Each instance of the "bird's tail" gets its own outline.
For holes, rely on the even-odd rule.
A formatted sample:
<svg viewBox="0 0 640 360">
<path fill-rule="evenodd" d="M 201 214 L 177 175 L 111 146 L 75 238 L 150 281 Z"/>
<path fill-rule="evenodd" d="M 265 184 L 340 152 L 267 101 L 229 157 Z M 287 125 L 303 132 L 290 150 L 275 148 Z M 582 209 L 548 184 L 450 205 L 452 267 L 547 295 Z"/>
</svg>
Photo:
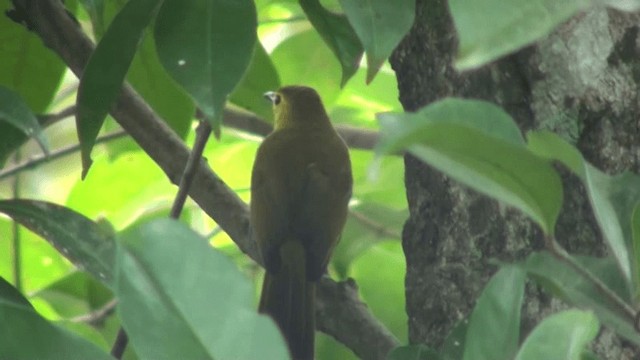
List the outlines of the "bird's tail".
<svg viewBox="0 0 640 360">
<path fill-rule="evenodd" d="M 281 267 L 277 273 L 266 272 L 259 307 L 259 312 L 269 314 L 276 321 L 287 342 L 293 360 L 313 360 L 314 348 L 315 314 L 315 283 L 307 280 L 306 271 L 306 257 L 304 249 L 301 243 L 297 241 L 287 241 L 280 248 Z"/>
</svg>

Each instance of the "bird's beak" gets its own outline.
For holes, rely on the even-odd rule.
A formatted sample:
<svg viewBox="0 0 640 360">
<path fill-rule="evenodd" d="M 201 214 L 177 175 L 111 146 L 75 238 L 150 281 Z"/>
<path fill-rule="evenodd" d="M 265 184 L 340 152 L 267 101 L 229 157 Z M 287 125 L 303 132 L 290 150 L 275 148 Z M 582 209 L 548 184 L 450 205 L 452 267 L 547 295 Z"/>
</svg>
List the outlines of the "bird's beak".
<svg viewBox="0 0 640 360">
<path fill-rule="evenodd" d="M 274 105 L 277 97 L 277 93 L 273 91 L 269 91 L 263 94 L 264 98 L 268 100 Z"/>
</svg>

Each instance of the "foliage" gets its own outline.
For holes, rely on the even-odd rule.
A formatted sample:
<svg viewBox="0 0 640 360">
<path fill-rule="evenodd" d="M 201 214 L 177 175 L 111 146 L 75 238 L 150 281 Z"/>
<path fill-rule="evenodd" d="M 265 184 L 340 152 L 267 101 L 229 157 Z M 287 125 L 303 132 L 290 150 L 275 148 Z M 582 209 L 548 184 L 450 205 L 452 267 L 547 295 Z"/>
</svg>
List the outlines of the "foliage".
<svg viewBox="0 0 640 360">
<path fill-rule="evenodd" d="M 445 99 L 412 114 L 400 113 L 394 76 L 384 62 L 413 25 L 415 1 L 362 1 L 274 0 L 236 1 L 87 0 L 66 2 L 67 9 L 98 43 L 78 84 L 64 74 L 65 65 L 26 27 L 0 15 L 0 163 L 41 152 L 26 140 L 32 136 L 45 152 L 75 143 L 83 155 L 39 167 L 36 172 L 0 171 L 0 211 L 12 219 L 0 218 L 0 358 L 106 358 L 118 327 L 122 325 L 132 340 L 125 359 L 196 358 L 286 358 L 284 345 L 270 320 L 256 314 L 253 286 L 261 272 L 195 204 L 189 202 L 180 223 L 166 219 L 175 191 L 143 150 L 114 141 L 99 146 L 101 128 L 114 128 L 108 116 L 125 79 L 186 143 L 194 142 L 190 130 L 196 106 L 221 138 L 204 150 L 211 167 L 244 199 L 248 199 L 249 169 L 258 144 L 253 136 L 222 124 L 223 110 L 243 109 L 270 121 L 270 109 L 258 97 L 283 83 L 315 86 L 337 123 L 375 129 L 372 113 L 377 111 L 382 135 L 375 160 L 376 180 L 368 178 L 371 151 L 352 150 L 355 184 L 351 214 L 329 270 L 342 279 L 353 275 L 360 285 L 360 295 L 371 310 L 403 343 L 406 339 L 400 234 L 407 212 L 401 175 L 402 160 L 391 154 L 406 150 L 458 181 L 522 211 L 543 229 L 549 251 L 531 254 L 524 262 L 502 266 L 484 289 L 472 314 L 455 327 L 440 350 L 423 345 L 400 347 L 390 353 L 388 359 L 575 359 L 595 357 L 584 349 L 603 324 L 640 346 L 634 320 L 640 285 L 640 192 L 640 178 L 634 174 L 608 176 L 586 162 L 574 147 L 550 132 L 532 131 L 524 139 L 510 116 L 496 106 L 480 101 Z M 604 4 L 628 11 L 640 6 L 638 1 L 513 1 L 506 6 L 494 0 L 467 2 L 450 0 L 450 8 L 461 42 L 456 66 L 460 69 L 478 67 L 534 41 L 580 10 Z M 562 186 L 552 160 L 562 164 L 582 180 L 612 256 L 603 259 L 572 257 L 555 243 L 554 228 L 562 202 Z M 571 309 L 544 319 L 526 338 L 520 339 L 520 310 L 527 276 L 561 298 L 586 310 Z M 76 126 L 66 121 L 55 127 L 40 114 L 66 109 L 77 86 Z M 348 357 L 336 342 L 324 336 L 317 346 L 318 358 Z M 10 0 L 0 0 L 0 11 L 12 13 Z M 12 232 L 13 221 L 30 230 Z M 364 52 L 367 66 L 360 64 Z"/>
</svg>

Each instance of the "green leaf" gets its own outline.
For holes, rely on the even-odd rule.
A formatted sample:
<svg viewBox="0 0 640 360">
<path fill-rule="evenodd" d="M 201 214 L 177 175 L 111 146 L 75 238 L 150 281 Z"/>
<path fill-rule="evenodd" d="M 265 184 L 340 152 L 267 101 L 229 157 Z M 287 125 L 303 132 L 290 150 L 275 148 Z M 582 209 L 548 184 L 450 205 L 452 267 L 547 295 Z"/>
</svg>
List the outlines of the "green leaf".
<svg viewBox="0 0 640 360">
<path fill-rule="evenodd" d="M 459 0 L 450 0 L 449 6 L 460 41 L 455 67 L 459 70 L 464 70 L 476 68 L 527 45 L 551 32 L 556 26 L 591 4 L 591 0 L 513 0 L 509 1 L 495 0 L 477 0 L 473 1 Z"/>
<path fill-rule="evenodd" d="M 268 91 L 274 91 L 280 87 L 280 81 L 279 76 L 275 67 L 266 51 L 260 42 L 256 41 L 255 48 L 252 59 L 246 72 L 243 78 L 230 96 L 230 101 L 235 104 L 245 109 L 250 111 L 266 120 L 272 120 L 273 116 L 273 111 L 270 102 L 264 100 L 263 94 Z"/>
<path fill-rule="evenodd" d="M 209 245 L 206 240 L 180 223 L 166 218 L 133 227 L 121 234 L 121 244 L 117 258 L 117 276 L 115 288 L 119 301 L 118 312 L 136 353 L 142 358 L 155 359 L 287 359 L 287 350 L 275 325 L 270 319 L 257 313 L 253 304 L 254 293 L 251 284 L 237 269 L 234 263 Z"/>
<path fill-rule="evenodd" d="M 513 266 L 505 266 L 494 275 L 485 287 L 477 301 L 469 321 L 464 348 L 463 360 L 491 360 L 512 358 L 518 348 L 520 324 L 520 316 L 525 284 L 526 273 L 517 267 Z"/>
<path fill-rule="evenodd" d="M 345 15 L 336 14 L 326 9 L 320 4 L 319 0 L 299 0 L 300 5 L 311 23 L 340 62 L 342 69 L 342 73 L 341 88 L 345 85 L 350 78 L 354 75 L 358 68 L 364 50 L 357 35 L 347 19 Z"/>
<path fill-rule="evenodd" d="M 0 0 L 0 34 L 2 34 L 2 40 L 0 48 L 0 59 L 2 59 L 2 66 L 0 66 L 0 84 L 5 86 L 17 93 L 34 113 L 44 113 L 54 97 L 65 72 L 66 67 L 58 55 L 45 46 L 41 38 L 34 31 L 29 31 L 24 24 L 14 22 L 4 13 L 15 9 L 11 0 Z M 0 131 L 0 144 L 4 140 Z M 19 12 L 15 16 L 22 16 Z"/>
<path fill-rule="evenodd" d="M 93 344 L 64 329 L 55 326 L 40 316 L 20 293 L 3 279 L 0 276 L 0 328 L 0 353 L 4 359 L 20 360 L 41 359 L 61 360 L 76 359 L 88 359 L 105 360 L 113 358 Z"/>
<path fill-rule="evenodd" d="M 463 358 L 465 343 L 466 334 L 468 329 L 469 320 L 465 318 L 457 323 L 456 325 L 447 336 L 442 346 L 441 351 L 442 360 L 459 360 Z"/>
<path fill-rule="evenodd" d="M 441 358 L 438 353 L 434 350 L 424 345 L 420 344 L 416 345 L 401 346 L 394 349 L 387 355 L 387 360 L 440 360 Z"/>
<path fill-rule="evenodd" d="M 524 342 L 515 360 L 537 360 L 541 359 L 556 360 L 580 360 L 585 347 L 594 339 L 598 332 L 599 326 L 598 320 L 592 312 L 573 309 L 555 314 L 544 319 L 532 332 Z"/>
<path fill-rule="evenodd" d="M 271 54 L 271 58 L 278 71 L 282 84 L 304 84 L 314 88 L 320 95 L 325 106 L 330 107 L 337 98 L 340 92 L 339 68 L 340 64 L 336 60 L 327 47 L 323 45 L 320 37 L 315 31 L 307 30 L 290 37 L 278 44 Z"/>
<path fill-rule="evenodd" d="M 74 271 L 44 288 L 39 290 L 31 296 L 45 300 L 62 318 L 71 318 L 77 316 L 88 314 L 101 308 L 113 299 L 113 295 L 109 289 L 102 283 L 97 281 L 86 273 L 78 271 Z"/>
<path fill-rule="evenodd" d="M 371 82 L 380 68 L 413 25 L 415 14 L 415 0 L 399 0 L 394 1 L 382 0 L 340 0 L 340 4 L 363 45 L 367 55 L 367 83 Z"/>
<path fill-rule="evenodd" d="M 631 249 L 633 253 L 632 260 L 636 265 L 636 269 L 640 261 L 640 203 L 636 203 L 632 213 L 631 225 L 632 235 L 632 245 Z M 637 292 L 633 294 L 636 298 L 640 295 Z"/>
<path fill-rule="evenodd" d="M 5 213 L 19 223 L 48 241 L 63 255 L 80 268 L 87 271 L 106 284 L 112 279 L 113 264 L 115 252 L 115 245 L 113 234 L 84 216 L 72 210 L 56 204 L 41 201 L 25 200 L 0 200 L 0 212 Z"/>
<path fill-rule="evenodd" d="M 525 261 L 517 265 L 527 272 L 534 280 L 553 294 L 573 305 L 594 311 L 602 323 L 614 330 L 619 334 L 635 344 L 640 345 L 640 336 L 634 329 L 633 320 L 611 303 L 593 283 L 587 281 L 573 269 L 547 252 L 532 253 Z M 620 284 L 621 277 L 619 269 L 613 259 L 609 258 L 601 259 L 585 257 L 576 257 L 580 264 L 592 274 L 597 277 L 622 299 L 628 302 L 628 291 L 624 283 Z"/>
<path fill-rule="evenodd" d="M 256 32 L 257 27 L 256 10 L 253 1 L 247 0 L 226 1 L 220 0 L 196 0 L 185 2 L 181 0 L 165 0 L 158 14 L 154 30 L 157 50 L 161 62 L 170 75 L 190 94 L 211 124 L 215 134 L 219 135 L 221 118 L 227 97 L 240 81 L 250 62 L 257 37 Z"/>
<path fill-rule="evenodd" d="M 80 82 L 77 98 L 77 113 L 76 120 L 78 135 L 81 145 L 82 164 L 83 164 L 82 178 L 86 177 L 92 162 L 91 153 L 101 127 L 108 112 L 119 93 L 126 74 L 141 41 L 145 28 L 151 20 L 161 2 L 160 0 L 130 0 L 114 19 L 94 51 L 87 64 Z"/>
<path fill-rule="evenodd" d="M 22 132 L 27 136 L 36 139 L 43 151 L 48 155 L 48 143 L 42 132 L 39 122 L 28 106 L 18 94 L 6 87 L 0 85 L 0 122 L 5 121 Z M 0 165 L 5 161 L 2 158 L 2 154 L 0 154 Z"/>
<path fill-rule="evenodd" d="M 630 255 L 628 249 L 633 249 L 633 245 L 631 226 L 631 217 L 633 209 L 640 200 L 640 176 L 627 172 L 613 177 L 605 174 L 585 161 L 577 149 L 563 140 L 558 135 L 545 131 L 537 131 L 526 134 L 529 141 L 529 149 L 540 156 L 560 161 L 578 176 L 583 181 L 597 221 L 602 231 L 610 251 L 615 257 L 625 279 L 633 288 L 634 293 L 639 293 L 640 266 L 636 258 Z"/>
<path fill-rule="evenodd" d="M 88 14 L 91 21 L 94 32 L 100 34 L 104 33 L 104 19 L 105 5 L 104 0 L 79 0 L 85 10 Z"/>
<path fill-rule="evenodd" d="M 535 155 L 526 149 L 518 128 L 508 115 L 495 106 L 481 101 L 453 99 L 446 99 L 426 107 L 414 114 L 400 114 L 388 113 L 379 115 L 382 137 L 377 150 L 378 155 L 392 153 L 404 149 L 453 178 L 474 189 L 515 207 L 522 211 L 540 225 L 544 232 L 549 234 L 553 232 L 562 201 L 562 189 L 560 179 L 550 162 Z"/>
</svg>

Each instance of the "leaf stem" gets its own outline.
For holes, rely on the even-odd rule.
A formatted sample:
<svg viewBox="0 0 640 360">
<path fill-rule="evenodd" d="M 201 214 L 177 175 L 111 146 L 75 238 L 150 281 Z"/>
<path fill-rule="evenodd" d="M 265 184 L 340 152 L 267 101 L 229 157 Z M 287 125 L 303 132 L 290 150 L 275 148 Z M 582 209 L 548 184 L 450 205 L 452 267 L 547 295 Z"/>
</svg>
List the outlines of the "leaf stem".
<svg viewBox="0 0 640 360">
<path fill-rule="evenodd" d="M 613 303 L 618 309 L 620 311 L 631 319 L 635 319 L 637 315 L 634 309 L 601 281 L 601 280 L 580 264 L 572 257 L 568 253 L 556 240 L 553 236 L 547 236 L 545 239 L 547 249 L 557 258 L 568 265 L 585 279 L 594 285 L 599 292 Z"/>
</svg>

